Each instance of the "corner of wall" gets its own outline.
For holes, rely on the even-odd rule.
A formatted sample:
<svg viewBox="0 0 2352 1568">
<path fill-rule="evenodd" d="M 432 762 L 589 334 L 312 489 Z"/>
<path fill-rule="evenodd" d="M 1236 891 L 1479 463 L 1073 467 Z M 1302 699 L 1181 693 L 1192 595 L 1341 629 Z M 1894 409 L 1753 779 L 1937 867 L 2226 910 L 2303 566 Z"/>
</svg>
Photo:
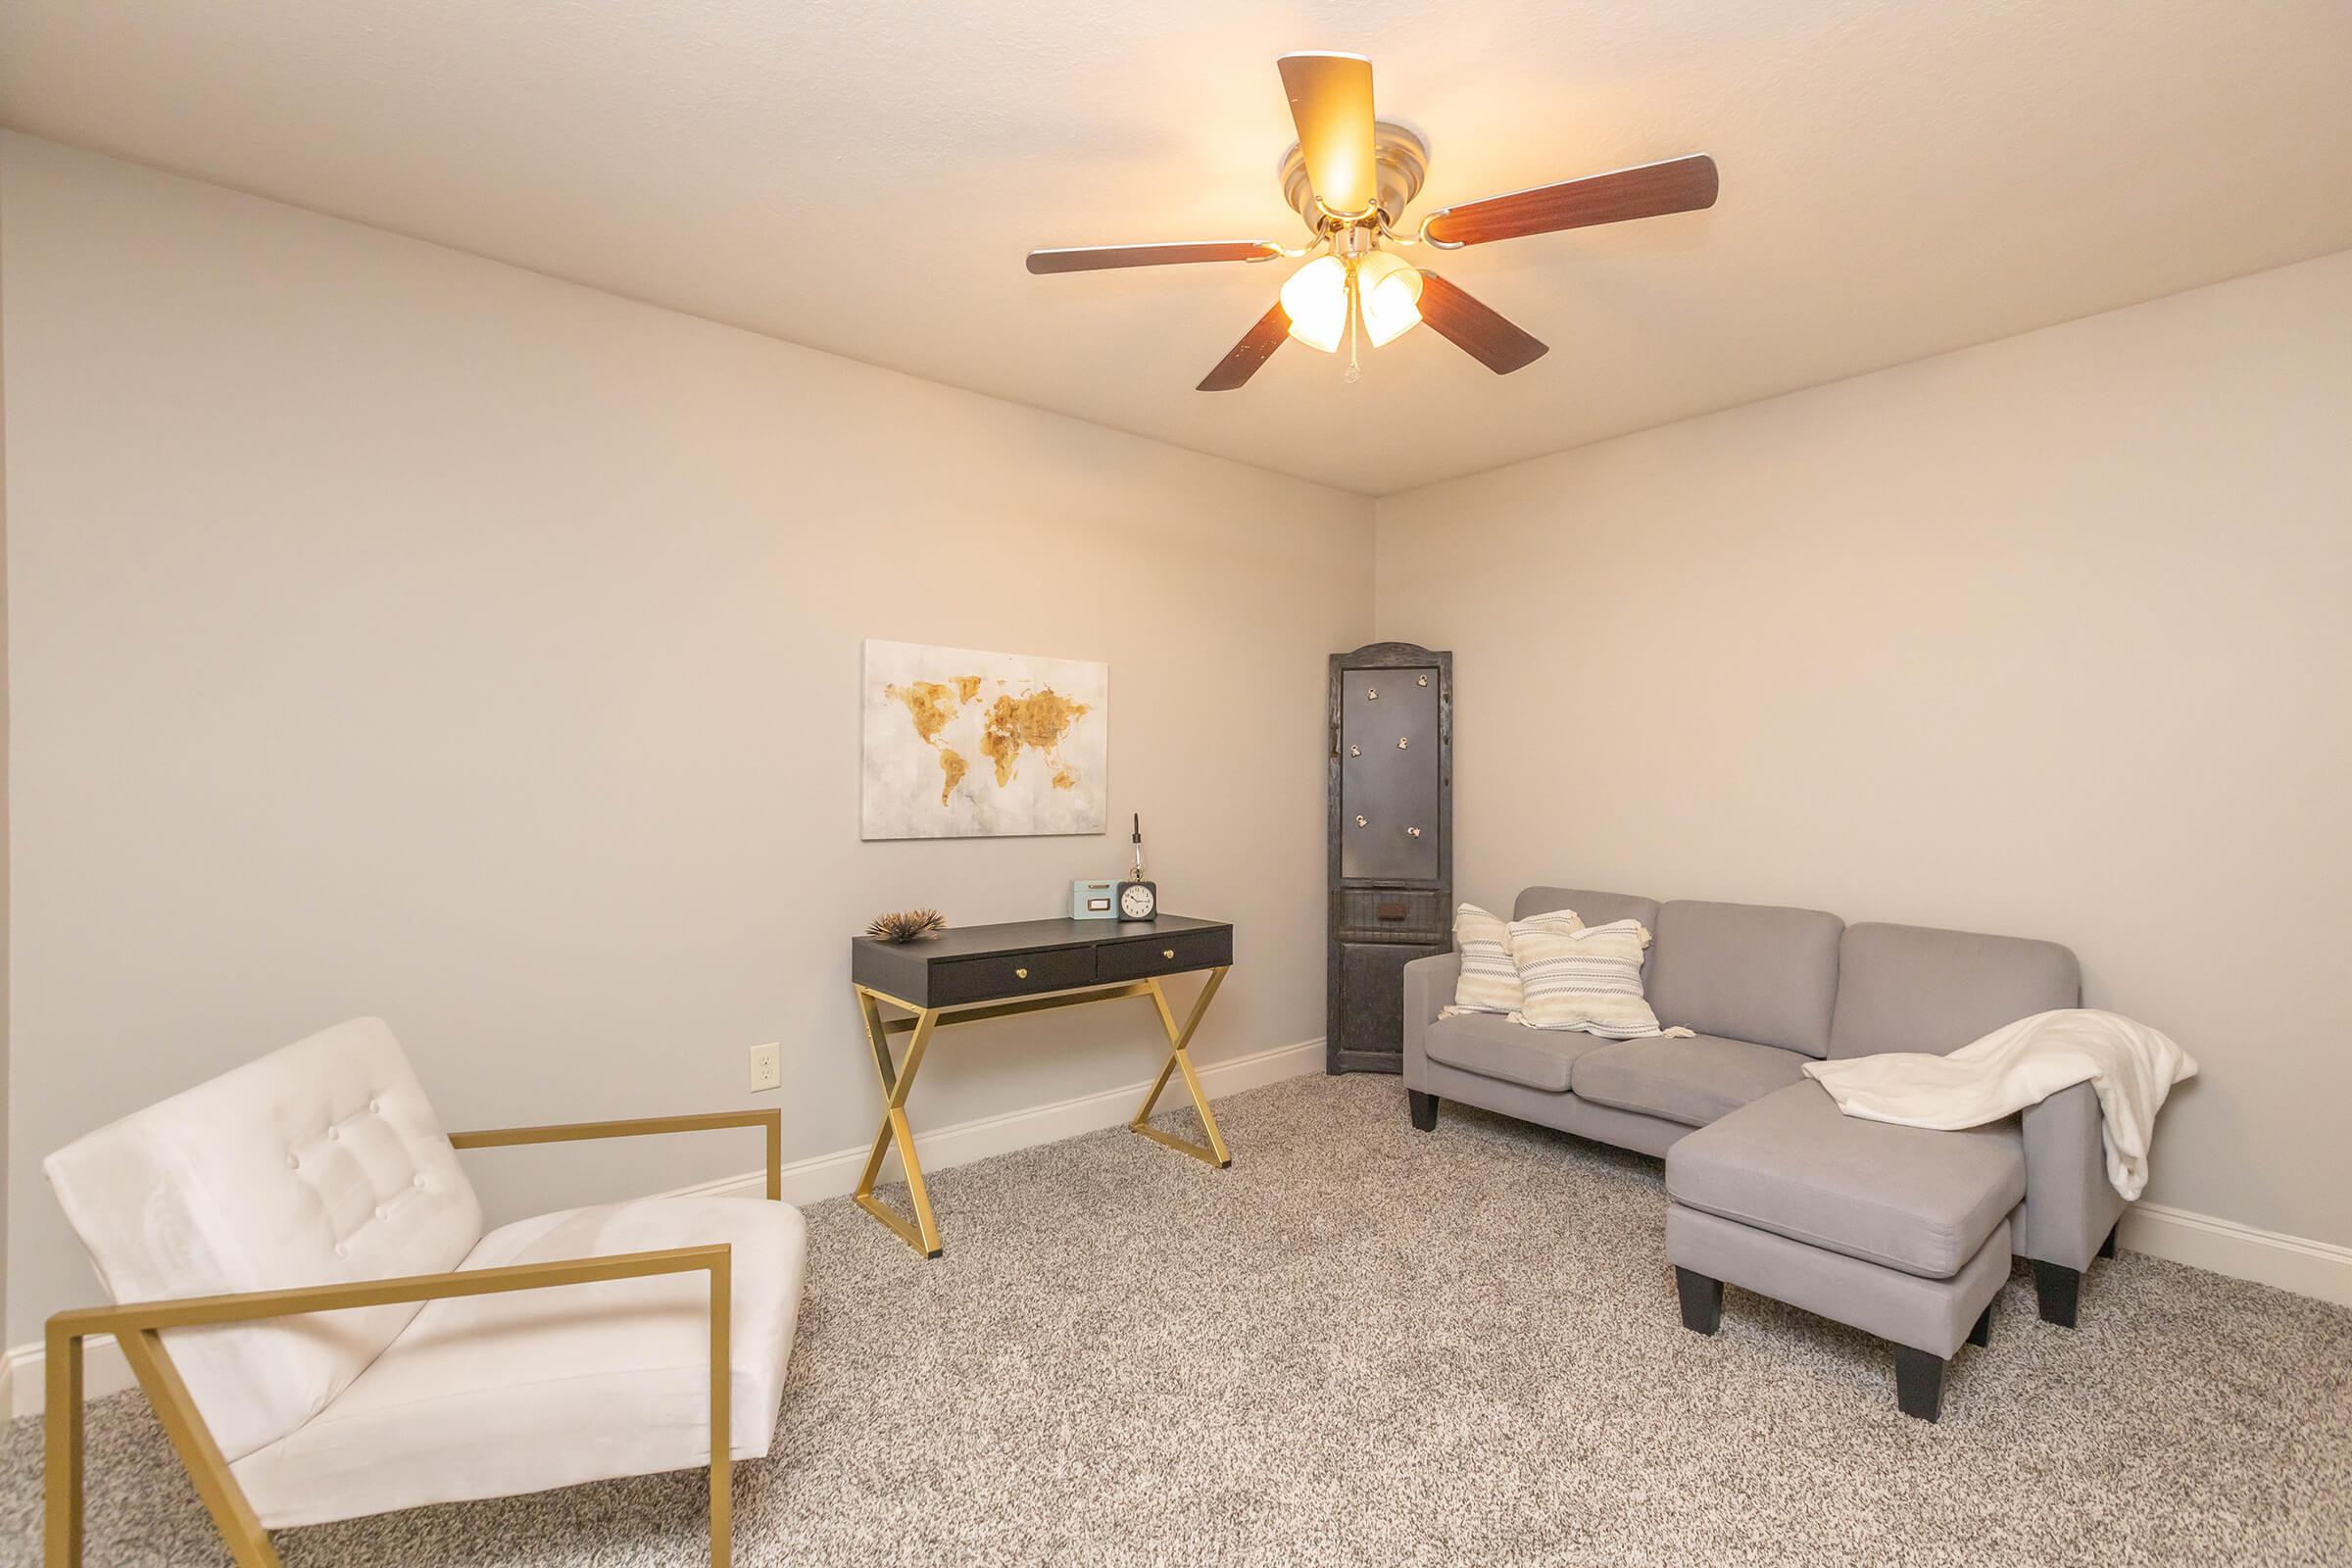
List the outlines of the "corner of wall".
<svg viewBox="0 0 2352 1568">
<path fill-rule="evenodd" d="M 0 1322 L 5 1320 L 7 1291 L 10 1128 L 10 1016 L 14 994 L 11 972 L 11 857 L 9 706 L 8 527 L 5 320 L 6 313 L 5 269 L 0 267 Z M 0 1371 L 0 1408 L 7 1408 L 5 1373 Z"/>
</svg>

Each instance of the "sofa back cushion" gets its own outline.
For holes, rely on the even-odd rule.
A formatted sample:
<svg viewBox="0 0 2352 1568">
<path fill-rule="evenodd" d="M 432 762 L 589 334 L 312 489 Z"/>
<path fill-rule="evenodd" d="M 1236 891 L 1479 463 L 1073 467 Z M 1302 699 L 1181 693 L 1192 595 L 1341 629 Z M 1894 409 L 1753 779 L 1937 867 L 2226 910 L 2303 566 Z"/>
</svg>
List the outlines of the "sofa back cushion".
<svg viewBox="0 0 2352 1568">
<path fill-rule="evenodd" d="M 321 1032 L 86 1135 L 45 1160 L 47 1177 L 112 1298 L 130 1301 L 342 1283 L 455 1269 L 480 1239 L 480 1206 L 427 1100 L 386 1024 L 363 1017 Z M 421 1308 L 406 1303 L 248 1323 L 168 1330 L 163 1337 L 224 1456 L 232 1462 L 296 1430 L 368 1367 Z"/>
<path fill-rule="evenodd" d="M 1797 908 L 1674 900 L 1658 906 L 1646 989 L 1660 1024 L 1799 1052 L 1817 1058 L 1828 1054 L 1838 983 L 1841 919 L 1827 912 Z"/>
<path fill-rule="evenodd" d="M 2041 1012 L 2081 1004 L 2080 964 L 2071 950 L 2050 942 L 1866 921 L 1847 928 L 1842 939 L 1838 991 L 1828 1054 L 1840 1058 L 1886 1053 L 1946 1054 L 2013 1021 Z"/>
<path fill-rule="evenodd" d="M 1575 910 L 1584 926 L 1600 926 L 1626 919 L 1636 920 L 1654 934 L 1659 907 L 1655 900 L 1599 891 L 1536 885 L 1521 892 L 1514 906 L 1513 920 L 1525 920 L 1544 913 L 1565 908 Z M 1648 974 L 1650 956 L 1645 951 L 1642 962 L 1643 976 Z"/>
</svg>

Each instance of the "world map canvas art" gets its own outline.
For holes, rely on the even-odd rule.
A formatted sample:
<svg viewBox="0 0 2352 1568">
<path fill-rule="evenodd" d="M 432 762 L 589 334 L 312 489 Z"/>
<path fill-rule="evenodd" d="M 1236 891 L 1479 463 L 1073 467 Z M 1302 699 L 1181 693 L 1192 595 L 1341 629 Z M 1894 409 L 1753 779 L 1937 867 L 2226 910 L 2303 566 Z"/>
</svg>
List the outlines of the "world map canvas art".
<svg viewBox="0 0 2352 1568">
<path fill-rule="evenodd" d="M 861 835 L 864 840 L 1102 833 L 1107 817 L 1107 664 L 868 639 L 863 645 Z"/>
</svg>

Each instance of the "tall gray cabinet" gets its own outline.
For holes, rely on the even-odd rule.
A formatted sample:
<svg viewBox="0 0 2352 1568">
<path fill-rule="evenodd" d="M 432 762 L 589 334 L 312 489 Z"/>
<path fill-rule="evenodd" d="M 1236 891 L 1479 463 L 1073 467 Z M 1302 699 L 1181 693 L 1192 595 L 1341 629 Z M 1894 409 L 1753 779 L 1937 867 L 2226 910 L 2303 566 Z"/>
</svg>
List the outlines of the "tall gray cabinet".
<svg viewBox="0 0 2352 1568">
<path fill-rule="evenodd" d="M 1328 718 L 1328 929 L 1327 1071 L 1401 1070 L 1402 966 L 1416 958 L 1449 950 L 1452 900 L 1451 789 L 1451 655 L 1404 643 L 1377 643 L 1331 657 Z"/>
</svg>

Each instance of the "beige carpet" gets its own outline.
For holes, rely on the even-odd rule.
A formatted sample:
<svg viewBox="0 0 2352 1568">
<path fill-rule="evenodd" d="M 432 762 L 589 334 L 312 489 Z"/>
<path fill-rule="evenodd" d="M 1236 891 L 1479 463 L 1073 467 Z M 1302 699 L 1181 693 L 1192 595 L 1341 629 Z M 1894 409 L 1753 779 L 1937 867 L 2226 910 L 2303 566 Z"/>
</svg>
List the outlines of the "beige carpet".
<svg viewBox="0 0 2352 1568">
<path fill-rule="evenodd" d="M 938 1174 L 933 1185 L 948 1255 L 927 1265 L 842 1200 L 812 1208 L 812 1268 L 774 1458 L 739 1469 L 738 1562 L 750 1564 L 947 1563 L 2343 1563 L 2352 1559 L 2352 1312 L 2128 1252 L 2086 1278 L 2079 1331 L 2041 1325 L 2022 1275 L 1999 1302 L 1991 1347 L 1955 1360 L 1937 1426 L 1898 1415 L 1886 1352 L 1865 1337 L 1733 1290 L 1713 1340 L 1681 1329 L 1661 1242 L 1659 1164 L 1448 1105 L 1435 1135 L 1411 1133 L 1394 1078 L 1282 1083 L 1219 1106 L 1238 1162 L 1221 1174 L 1118 1130 Z M 700 1559 L 700 1474 L 621 1483 L 281 1534 L 288 1565 L 648 1565 Z M 216 1564 L 225 1559 L 137 1394 L 92 1409 L 91 1565 Z M 11 1428 L 0 1476 L 0 1563 L 36 1561 L 38 1423 Z"/>
</svg>

